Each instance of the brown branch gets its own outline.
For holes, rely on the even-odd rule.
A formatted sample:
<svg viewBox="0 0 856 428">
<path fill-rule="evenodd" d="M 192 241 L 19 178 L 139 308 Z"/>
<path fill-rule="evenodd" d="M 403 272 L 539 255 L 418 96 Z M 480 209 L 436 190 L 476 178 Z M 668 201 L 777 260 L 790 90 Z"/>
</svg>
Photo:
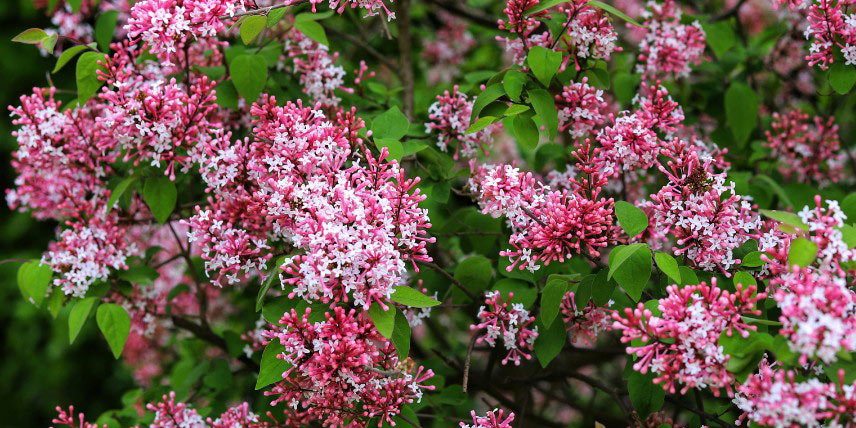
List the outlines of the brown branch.
<svg viewBox="0 0 856 428">
<path fill-rule="evenodd" d="M 174 325 L 193 334 L 195 337 L 205 341 L 223 350 L 228 354 L 228 347 L 226 341 L 207 326 L 197 324 L 185 318 L 174 315 L 171 318 Z M 242 354 L 236 358 L 257 373 L 260 367 L 251 359 L 245 355 Z"/>
</svg>

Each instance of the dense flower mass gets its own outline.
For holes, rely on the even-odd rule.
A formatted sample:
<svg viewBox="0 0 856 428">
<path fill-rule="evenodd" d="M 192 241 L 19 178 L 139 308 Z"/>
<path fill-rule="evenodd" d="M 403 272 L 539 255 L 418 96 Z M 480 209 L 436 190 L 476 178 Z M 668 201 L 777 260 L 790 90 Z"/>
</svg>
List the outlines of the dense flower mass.
<svg viewBox="0 0 856 428">
<path fill-rule="evenodd" d="M 745 288 L 738 284 L 735 294 L 717 287 L 716 279 L 712 279 L 710 285 L 704 283 L 680 288 L 674 284 L 667 289 L 668 296 L 660 301 L 657 315 L 641 303 L 635 309 L 629 308 L 613 314 L 614 328 L 622 332 L 621 342 L 627 343 L 640 338 L 643 344 L 626 347 L 628 352 L 639 357 L 633 368 L 643 373 L 652 372 L 656 377 L 654 381 L 672 394 L 680 388 L 680 393 L 684 394 L 691 388 L 710 388 L 716 396 L 723 387 L 729 396 L 733 394 L 733 374 L 726 369 L 729 356 L 724 354 L 719 342 L 721 334 L 738 334 L 746 337 L 757 327 L 746 324 L 742 317 L 761 313 L 754 305 L 766 297 L 764 293 L 756 293 L 755 285 Z"/>
<path fill-rule="evenodd" d="M 423 384 L 434 374 L 420 366 L 413 370 L 406 361 L 399 360 L 393 344 L 382 337 L 366 314 L 338 307 L 324 315 L 326 320 L 318 322 L 310 322 L 311 308 L 301 315 L 295 310 L 284 314 L 277 329 L 266 331 L 266 336 L 272 340 L 278 340 L 285 350 L 276 357 L 289 363 L 289 368 L 282 374 L 283 380 L 275 385 L 267 394 L 275 397 L 273 404 L 280 402 L 288 404 L 287 415 L 292 422 L 323 421 L 323 426 L 339 426 L 355 414 L 366 418 L 379 417 L 381 421 L 392 422 L 392 418 L 399 413 L 403 403 L 420 402 L 424 391 L 435 387 Z M 354 421 L 355 426 L 366 426 L 365 422 Z"/>
<path fill-rule="evenodd" d="M 10 321 L 1 365 L 22 398 L 55 386 L 56 414 L 42 415 L 43 403 L 26 400 L 3 416 L 9 426 L 115 427 L 226 428 L 444 426 L 495 428 L 518 426 L 667 426 L 856 427 L 856 151 L 850 146 L 856 132 L 856 0 L 591 1 L 317 0 L 35 0 L 54 28 L 28 28 L 13 39 L 56 61 L 51 73 L 33 73 L 32 67 L 6 67 L 10 81 L 44 82 L 9 106 L 12 138 L 0 267 L 21 266 L 11 275 L 24 299 L 0 306 L 0 319 Z M 61 388 L 68 374 L 104 373 L 79 382 L 87 391 Z M 2 7 L 0 15 L 15 25 L 35 20 Z M 62 358 L 65 342 L 94 358 Z M 93 401 L 68 405 L 69 395 Z M 122 393 L 101 401 L 96 392 Z M 93 409 L 117 406 L 93 418 Z"/>
<path fill-rule="evenodd" d="M 842 179 L 846 155 L 840 152 L 840 142 L 838 134 L 838 126 L 834 124 L 834 118 L 824 120 L 817 116 L 809 123 L 809 116 L 797 110 L 792 110 L 783 115 L 773 113 L 772 131 L 767 131 L 767 146 L 771 149 L 771 153 L 780 164 L 780 171 L 787 176 L 794 175 L 799 180 L 805 182 L 813 181 L 822 185 L 837 182 Z"/>
<path fill-rule="evenodd" d="M 503 299 L 499 291 L 486 293 L 485 306 L 481 306 L 478 312 L 479 323 L 469 327 L 475 331 L 486 330 L 484 334 L 476 339 L 477 343 L 486 343 L 492 347 L 496 347 L 497 338 L 502 338 L 504 348 L 508 351 L 501 364 L 505 364 L 510 360 L 516 365 L 520 365 L 522 357 L 528 360 L 532 357 L 531 352 L 533 343 L 538 336 L 537 326 L 532 326 L 535 320 L 520 303 L 510 303 L 513 297 L 513 293 L 509 293 L 507 301 Z"/>
</svg>

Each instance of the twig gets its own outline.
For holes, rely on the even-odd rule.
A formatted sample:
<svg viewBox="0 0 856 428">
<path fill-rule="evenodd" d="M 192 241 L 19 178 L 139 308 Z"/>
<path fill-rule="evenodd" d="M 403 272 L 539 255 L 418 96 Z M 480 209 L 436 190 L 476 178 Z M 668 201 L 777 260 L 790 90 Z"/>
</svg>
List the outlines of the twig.
<svg viewBox="0 0 856 428">
<path fill-rule="evenodd" d="M 474 335 L 469 344 L 467 350 L 463 374 L 462 385 L 462 389 L 465 394 L 468 388 L 468 381 L 471 361 L 471 357 L 477 338 L 478 337 Z"/>
<path fill-rule="evenodd" d="M 476 301 L 478 297 L 465 287 L 453 276 L 447 272 L 441 267 L 432 262 L 417 261 L 420 264 L 429 267 L 434 270 L 443 275 L 472 300 Z"/>
<path fill-rule="evenodd" d="M 197 324 L 185 318 L 174 315 L 171 318 L 175 326 L 190 332 L 196 337 L 209 343 L 227 352 L 228 354 L 228 346 L 225 340 L 208 327 L 203 325 Z M 259 365 L 245 355 L 241 354 L 237 359 L 256 372 L 259 370 Z"/>
</svg>

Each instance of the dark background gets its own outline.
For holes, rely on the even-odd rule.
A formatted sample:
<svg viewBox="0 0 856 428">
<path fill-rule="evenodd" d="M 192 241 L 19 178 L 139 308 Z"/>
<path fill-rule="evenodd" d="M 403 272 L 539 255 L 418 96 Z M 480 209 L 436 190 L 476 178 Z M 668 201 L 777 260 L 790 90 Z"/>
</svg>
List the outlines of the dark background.
<svg viewBox="0 0 856 428">
<path fill-rule="evenodd" d="M 58 405 L 76 404 L 75 414 L 83 410 L 92 421 L 104 410 L 121 407 L 120 398 L 122 393 L 133 386 L 130 373 L 113 359 L 93 323 L 87 323 L 73 346 L 68 344 L 67 309 L 60 312 L 55 320 L 48 313 L 23 300 L 16 284 L 16 271 L 21 264 L 8 259 L 39 258 L 54 234 L 56 223 L 35 221 L 26 214 L 11 212 L 5 202 L 5 190 L 12 186 L 15 174 L 10 164 L 10 154 L 18 146 L 11 134 L 12 126 L 7 105 L 17 105 L 19 96 L 29 93 L 34 86 L 47 86 L 47 74 L 53 67 L 56 58 L 42 57 L 36 47 L 10 42 L 16 34 L 30 27 L 48 28 L 50 24 L 43 11 L 34 9 L 31 0 L 1 0 L 0 5 L 0 104 L 3 112 L 0 121 L 0 183 L 4 199 L 0 205 L 0 316 L 0 413 L 0 427 L 48 427 Z M 58 87 L 74 88 L 73 67 L 67 67 L 52 79 Z"/>
</svg>

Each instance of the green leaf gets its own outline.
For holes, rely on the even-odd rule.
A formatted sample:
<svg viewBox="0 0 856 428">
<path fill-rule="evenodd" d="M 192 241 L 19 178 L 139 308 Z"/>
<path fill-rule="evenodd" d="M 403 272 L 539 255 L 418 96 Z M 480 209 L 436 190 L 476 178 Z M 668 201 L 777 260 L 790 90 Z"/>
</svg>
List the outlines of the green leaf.
<svg viewBox="0 0 856 428">
<path fill-rule="evenodd" d="M 680 269 L 681 275 L 681 280 L 680 285 L 682 286 L 699 284 L 700 282 L 695 272 L 690 268 L 686 266 L 680 266 L 679 271 Z"/>
<path fill-rule="evenodd" d="M 593 275 L 592 282 L 592 300 L 599 306 L 605 306 L 613 296 L 617 284 L 615 280 L 608 279 L 608 269 L 602 269 L 595 275 Z"/>
<path fill-rule="evenodd" d="M 246 45 L 250 45 L 255 39 L 265 28 L 267 24 L 267 17 L 260 15 L 252 15 L 245 18 L 241 24 L 240 31 L 240 35 L 242 42 Z"/>
<path fill-rule="evenodd" d="M 744 256 L 741 261 L 741 266 L 748 267 L 758 267 L 762 266 L 764 262 L 762 261 L 761 256 L 763 253 L 759 251 L 755 251 L 750 253 L 749 253 Z"/>
<path fill-rule="evenodd" d="M 660 410 L 664 404 L 665 392 L 662 386 L 653 383 L 655 375 L 649 371 L 648 373 L 642 374 L 634 370 L 627 380 L 628 393 L 634 409 L 638 412 L 641 419 L 644 420 L 649 415 Z"/>
<path fill-rule="evenodd" d="M 27 44 L 32 44 L 34 45 L 39 43 L 45 38 L 49 35 L 43 30 L 39 28 L 30 28 L 20 33 L 11 40 L 15 42 Z"/>
<path fill-rule="evenodd" d="M 474 293 L 478 293 L 487 287 L 492 277 L 492 268 L 490 260 L 483 256 L 473 256 L 464 260 L 457 265 L 454 274 L 454 278 L 458 280 L 462 285 Z M 459 292 L 456 288 L 453 292 L 457 293 Z"/>
<path fill-rule="evenodd" d="M 118 183 L 118 184 L 111 192 L 110 198 L 108 200 L 106 206 L 106 211 L 109 212 L 115 204 L 128 188 L 137 178 L 132 176 L 124 179 Z"/>
<path fill-rule="evenodd" d="M 757 286 L 757 282 L 754 277 L 750 274 L 743 271 L 739 271 L 734 274 L 733 283 L 736 285 L 740 284 L 746 287 L 753 285 Z"/>
<path fill-rule="evenodd" d="M 553 77 L 561 65 L 562 59 L 562 54 L 558 52 L 539 46 L 535 46 L 530 49 L 527 59 L 527 63 L 535 76 L 544 86 L 549 87 Z"/>
<path fill-rule="evenodd" d="M 41 40 L 40 44 L 43 49 L 50 54 L 53 54 L 54 49 L 56 44 L 58 40 L 58 34 L 53 34 Z"/>
<path fill-rule="evenodd" d="M 274 9 L 270 10 L 267 16 L 266 24 L 268 28 L 272 28 L 274 26 L 280 21 L 287 11 L 287 7 L 281 7 Z"/>
<path fill-rule="evenodd" d="M 410 347 L 411 329 L 406 317 L 402 311 L 397 311 L 395 315 L 394 326 L 391 339 L 397 351 L 400 360 L 404 360 L 408 356 Z"/>
<path fill-rule="evenodd" d="M 623 105 L 628 106 L 631 104 L 633 98 L 636 93 L 636 89 L 641 81 L 640 75 L 632 74 L 625 72 L 617 73 L 614 78 L 613 89 L 615 96 L 620 100 Z"/>
<path fill-rule="evenodd" d="M 262 283 L 256 298 L 256 304 L 255 308 L 256 312 L 260 311 L 263 306 L 264 299 L 274 280 L 279 279 L 278 271 L 280 271 L 280 267 L 284 264 L 285 260 L 288 256 L 284 255 L 276 259 L 265 279 Z"/>
<path fill-rule="evenodd" d="M 847 244 L 848 248 L 852 248 L 856 247 L 856 227 L 847 224 L 843 224 L 839 229 L 842 234 L 842 241 Z"/>
<path fill-rule="evenodd" d="M 70 6 L 72 10 L 73 13 L 77 13 L 80 9 L 82 2 L 82 0 L 67 0 L 67 2 Z"/>
<path fill-rule="evenodd" d="M 801 220 L 799 216 L 793 213 L 781 211 L 768 210 L 760 210 L 761 214 L 765 216 L 789 226 L 796 230 L 808 231 L 808 226 Z"/>
<path fill-rule="evenodd" d="M 95 95 L 104 82 L 98 79 L 96 70 L 103 67 L 98 65 L 98 61 L 105 61 L 105 55 L 98 52 L 84 52 L 77 61 L 76 70 L 76 79 L 78 95 L 78 100 L 81 105 Z"/>
<path fill-rule="evenodd" d="M 850 193 L 840 201 L 840 207 L 842 211 L 847 217 L 847 221 L 850 223 L 856 222 L 856 193 Z"/>
<path fill-rule="evenodd" d="M 69 343 L 73 344 L 80 331 L 88 318 L 93 307 L 99 299 L 95 297 L 86 297 L 76 302 L 70 312 L 68 320 L 69 328 Z"/>
<path fill-rule="evenodd" d="M 530 107 L 526 105 L 518 104 L 513 104 L 504 112 L 504 116 L 514 116 L 529 111 Z"/>
<path fill-rule="evenodd" d="M 107 303 L 99 306 L 96 312 L 96 321 L 98 326 L 108 343 L 115 358 L 118 359 L 121 355 L 130 330 L 131 318 L 124 308 L 117 304 Z"/>
<path fill-rule="evenodd" d="M 376 146 L 380 149 L 386 147 L 388 154 L 388 158 L 394 159 L 400 161 L 403 156 L 404 151 L 402 143 L 396 139 L 388 138 L 378 138 L 374 141 Z"/>
<path fill-rule="evenodd" d="M 529 100 L 538 116 L 546 126 L 551 142 L 556 136 L 558 129 L 558 113 L 553 98 L 550 93 L 543 89 L 528 90 Z"/>
<path fill-rule="evenodd" d="M 649 220 L 646 214 L 641 209 L 630 203 L 623 201 L 617 201 L 615 204 L 615 212 L 620 225 L 630 238 L 634 238 L 645 230 L 646 230 L 649 224 Z"/>
<path fill-rule="evenodd" d="M 651 274 L 652 265 L 651 263 L 652 255 L 650 250 L 647 245 L 642 243 L 616 247 L 609 255 L 609 268 L 608 279 L 615 277 L 616 281 L 634 300 L 638 302 Z"/>
<path fill-rule="evenodd" d="M 376 303 L 371 305 L 369 312 L 370 317 L 374 323 L 377 330 L 386 338 L 391 338 L 395 325 L 395 317 L 396 311 L 394 306 L 390 305 L 388 306 L 388 310 L 385 311 Z"/>
<path fill-rule="evenodd" d="M 803 237 L 799 237 L 791 242 L 788 257 L 788 262 L 789 266 L 798 265 L 801 267 L 805 267 L 811 264 L 816 258 L 818 250 L 817 244 Z"/>
<path fill-rule="evenodd" d="M 105 52 L 109 52 L 109 47 L 110 43 L 113 39 L 118 19 L 118 11 L 114 10 L 110 10 L 101 14 L 96 20 L 95 33 L 95 39 L 100 49 Z"/>
<path fill-rule="evenodd" d="M 762 174 L 758 174 L 753 178 L 762 181 L 770 187 L 770 189 L 774 191 L 781 201 L 787 207 L 793 207 L 793 204 L 790 199 L 788 195 L 780 185 L 774 180 L 768 176 Z"/>
<path fill-rule="evenodd" d="M 330 17 L 334 15 L 335 10 L 331 9 L 324 12 L 317 13 L 309 12 L 298 14 L 295 18 L 295 22 L 313 21 L 317 21 L 325 19 Z"/>
<path fill-rule="evenodd" d="M 527 80 L 527 75 L 519 71 L 513 70 L 508 70 L 503 78 L 502 84 L 505 91 L 509 98 L 513 101 L 519 101 L 522 90 Z"/>
<path fill-rule="evenodd" d="M 47 300 L 46 306 L 53 319 L 54 318 L 55 320 L 59 312 L 62 309 L 65 297 L 65 296 L 61 289 L 57 287 L 58 288 L 54 288 Z"/>
<path fill-rule="evenodd" d="M 534 343 L 534 351 L 541 366 L 544 368 L 559 354 L 567 341 L 566 330 L 564 323 L 560 322 L 553 322 L 551 326 L 539 331 L 539 334 Z"/>
<path fill-rule="evenodd" d="M 485 116 L 480 118 L 465 131 L 464 134 L 470 134 L 475 133 L 484 129 L 495 121 L 496 121 L 496 118 L 492 116 Z"/>
<path fill-rule="evenodd" d="M 844 95 L 848 94 L 856 82 L 856 66 L 850 65 L 846 65 L 841 61 L 835 61 L 829 69 L 828 78 L 831 87 L 839 94 Z"/>
<path fill-rule="evenodd" d="M 633 19 L 621 11 L 612 6 L 597 0 L 589 0 L 587 4 L 605 11 L 633 25 L 641 28 L 645 28 L 644 26 Z"/>
<path fill-rule="evenodd" d="M 285 352 L 284 346 L 277 340 L 272 340 L 264 349 L 260 363 L 259 373 L 255 387 L 255 390 L 259 390 L 267 386 L 283 379 L 283 373 L 291 367 L 291 364 L 282 359 L 276 357 Z"/>
<path fill-rule="evenodd" d="M 703 23 L 702 25 L 708 45 L 710 46 L 717 58 L 721 60 L 723 56 L 736 42 L 736 37 L 734 32 L 731 27 L 727 22 L 719 21 L 720 22 L 708 23 Z"/>
<path fill-rule="evenodd" d="M 681 284 L 681 276 L 679 266 L 676 260 L 669 254 L 661 252 L 657 252 L 654 256 L 654 259 L 659 269 L 677 284 Z"/>
<path fill-rule="evenodd" d="M 495 101 L 505 93 L 504 90 L 503 84 L 499 83 L 495 83 L 486 87 L 474 100 L 471 115 L 470 122 L 473 124 L 481 111 L 489 104 Z"/>
<path fill-rule="evenodd" d="M 417 290 L 406 286 L 397 286 L 390 297 L 392 301 L 411 307 L 422 308 L 432 307 L 440 304 L 440 301 L 428 296 Z"/>
<path fill-rule="evenodd" d="M 519 279 L 503 278 L 495 282 L 492 288 L 492 290 L 500 292 L 502 296 L 507 296 L 511 299 L 506 301 L 512 303 L 518 303 L 523 305 L 527 309 L 533 305 L 538 296 L 537 290 L 528 283 Z"/>
<path fill-rule="evenodd" d="M 117 274 L 119 278 L 134 284 L 150 285 L 155 279 L 159 277 L 159 273 L 153 267 L 146 265 L 138 265 L 136 266 L 132 266 L 127 270 L 121 271 Z"/>
<path fill-rule="evenodd" d="M 238 92 L 248 103 L 256 101 L 261 93 L 266 83 L 268 75 L 268 69 L 266 60 L 261 55 L 253 54 L 243 54 L 236 57 L 231 61 L 230 68 L 230 72 L 233 83 Z"/>
<path fill-rule="evenodd" d="M 52 279 L 53 272 L 48 265 L 41 264 L 39 260 L 31 260 L 21 265 L 17 272 L 17 282 L 24 299 L 39 307 L 45 298 Z"/>
<path fill-rule="evenodd" d="M 727 123 L 738 145 L 743 148 L 756 126 L 758 121 L 758 101 L 755 93 L 747 84 L 740 82 L 735 82 L 730 85 L 725 94 L 725 106 Z"/>
<path fill-rule="evenodd" d="M 299 302 L 297 299 L 291 299 L 286 295 L 285 295 L 272 298 L 265 303 L 262 308 L 262 317 L 268 322 L 274 324 L 278 324 L 284 313 L 293 309 L 294 309 Z"/>
<path fill-rule="evenodd" d="M 521 145 L 528 148 L 534 148 L 538 145 L 539 139 L 539 132 L 537 127 L 530 115 L 517 115 L 511 118 L 511 126 L 513 129 L 512 133 Z"/>
<path fill-rule="evenodd" d="M 371 125 L 372 137 L 376 139 L 383 138 L 391 139 L 399 141 L 406 135 L 410 125 L 408 118 L 401 112 L 399 108 L 395 106 L 374 118 Z"/>
<path fill-rule="evenodd" d="M 563 279 L 555 278 L 548 281 L 541 293 L 541 310 L 540 314 L 542 322 L 547 327 L 551 326 L 559 312 L 560 306 L 563 299 L 569 288 L 569 283 Z"/>
<path fill-rule="evenodd" d="M 157 221 L 162 224 L 166 222 L 175 207 L 177 199 L 177 190 L 175 185 L 169 178 L 162 176 L 155 176 L 145 180 L 143 191 L 143 198 Z"/>
<path fill-rule="evenodd" d="M 307 21 L 301 21 L 295 22 L 295 27 L 306 36 L 320 44 L 327 46 L 329 43 L 324 29 L 318 22 L 306 20 Z"/>
<path fill-rule="evenodd" d="M 78 54 L 88 48 L 84 45 L 76 45 L 64 50 L 58 59 L 52 73 L 56 73 L 61 69 L 71 60 Z"/>
<path fill-rule="evenodd" d="M 237 109 L 238 105 L 238 94 L 232 81 L 224 80 L 217 84 L 217 85 L 214 89 L 216 93 L 216 105 L 230 109 Z"/>
</svg>

